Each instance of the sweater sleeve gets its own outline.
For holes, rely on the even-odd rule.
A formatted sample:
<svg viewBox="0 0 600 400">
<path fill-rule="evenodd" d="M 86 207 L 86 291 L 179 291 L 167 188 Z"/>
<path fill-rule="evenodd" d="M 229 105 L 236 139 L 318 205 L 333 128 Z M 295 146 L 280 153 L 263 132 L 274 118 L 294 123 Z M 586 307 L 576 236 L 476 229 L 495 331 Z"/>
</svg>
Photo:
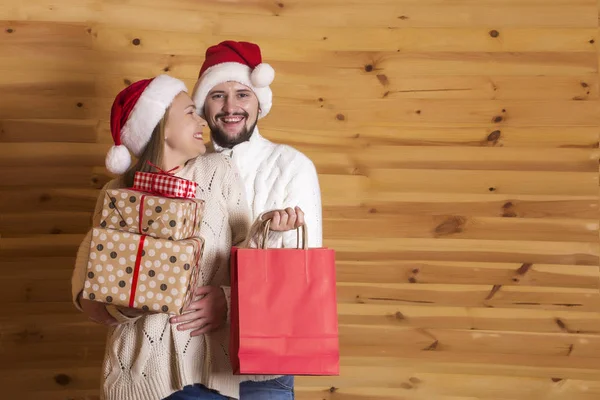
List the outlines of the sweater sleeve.
<svg viewBox="0 0 600 400">
<path fill-rule="evenodd" d="M 322 212 L 320 186 L 316 169 L 312 161 L 302 154 L 290 164 L 294 170 L 285 183 L 285 193 L 282 208 L 299 206 L 305 214 L 305 223 L 308 230 L 308 247 L 322 247 Z M 268 248 L 298 248 L 297 237 L 299 233 L 295 230 L 284 232 L 269 231 L 266 239 Z M 271 210 L 264 210 L 257 218 L 252 225 L 246 241 L 239 247 L 254 248 L 260 248 L 264 240 L 263 223 L 263 215 Z"/>
<path fill-rule="evenodd" d="M 285 207 L 293 207 L 297 206 L 301 208 L 305 215 L 305 222 L 308 232 L 308 247 L 314 248 L 322 246 L 322 210 L 320 186 L 316 169 L 313 163 L 304 156 L 294 166 L 297 170 L 288 183 L 284 203 Z M 283 248 L 297 248 L 297 231 L 289 231 L 283 233 Z"/>
</svg>

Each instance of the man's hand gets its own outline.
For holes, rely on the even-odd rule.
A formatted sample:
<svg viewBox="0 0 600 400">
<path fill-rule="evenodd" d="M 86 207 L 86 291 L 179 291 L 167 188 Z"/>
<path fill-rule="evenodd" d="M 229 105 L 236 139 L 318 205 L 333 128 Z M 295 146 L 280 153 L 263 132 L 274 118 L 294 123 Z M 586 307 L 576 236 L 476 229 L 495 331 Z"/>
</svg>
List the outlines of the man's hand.
<svg viewBox="0 0 600 400">
<path fill-rule="evenodd" d="M 221 288 L 212 286 L 204 286 L 196 289 L 194 293 L 194 300 L 184 309 L 185 314 L 171 318 L 170 321 L 173 324 L 183 323 L 178 326 L 178 330 L 194 330 L 189 334 L 192 336 L 198 336 L 215 330 L 219 328 L 226 322 L 227 314 L 227 303 L 225 295 Z"/>
<path fill-rule="evenodd" d="M 270 230 L 277 231 L 287 231 L 296 229 L 304 224 L 304 212 L 299 207 L 291 208 L 289 207 L 284 210 L 275 210 L 263 214 L 262 219 L 265 220 L 271 219 L 270 226 Z"/>
<path fill-rule="evenodd" d="M 98 302 L 82 298 L 82 293 L 80 293 L 78 297 L 79 304 L 80 304 L 83 311 L 88 317 L 91 320 L 97 323 L 109 326 L 116 326 L 118 322 L 107 310 L 105 304 Z"/>
</svg>

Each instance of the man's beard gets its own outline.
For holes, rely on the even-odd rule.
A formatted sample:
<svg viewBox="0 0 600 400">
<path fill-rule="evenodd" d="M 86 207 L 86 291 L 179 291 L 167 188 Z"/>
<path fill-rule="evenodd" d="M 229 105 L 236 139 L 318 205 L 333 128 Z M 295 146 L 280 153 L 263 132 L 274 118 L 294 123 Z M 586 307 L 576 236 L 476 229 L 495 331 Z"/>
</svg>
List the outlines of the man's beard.
<svg viewBox="0 0 600 400">
<path fill-rule="evenodd" d="M 217 126 L 207 121 L 211 132 L 211 138 L 215 143 L 224 148 L 232 148 L 241 143 L 248 141 L 252 135 L 256 126 L 258 120 L 258 116 L 253 124 L 249 128 L 245 125 L 239 133 L 234 137 L 230 137 Z M 220 113 L 216 115 L 214 119 L 217 120 L 220 118 L 228 116 L 241 116 L 248 120 L 248 113 L 244 112 L 242 113 L 235 113 L 231 114 L 225 113 Z"/>
</svg>

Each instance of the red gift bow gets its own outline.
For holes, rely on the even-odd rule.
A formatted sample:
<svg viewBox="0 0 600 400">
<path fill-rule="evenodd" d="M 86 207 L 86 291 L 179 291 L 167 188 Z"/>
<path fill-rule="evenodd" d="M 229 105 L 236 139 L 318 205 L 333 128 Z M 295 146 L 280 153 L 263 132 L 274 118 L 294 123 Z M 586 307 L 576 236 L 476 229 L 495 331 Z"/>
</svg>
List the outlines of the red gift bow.
<svg viewBox="0 0 600 400">
<path fill-rule="evenodd" d="M 165 171 L 148 160 L 147 159 L 147 164 L 148 164 L 158 170 L 161 174 L 170 175 L 174 175 L 174 171 L 180 168 L 180 166 L 177 166 L 168 171 Z"/>
</svg>

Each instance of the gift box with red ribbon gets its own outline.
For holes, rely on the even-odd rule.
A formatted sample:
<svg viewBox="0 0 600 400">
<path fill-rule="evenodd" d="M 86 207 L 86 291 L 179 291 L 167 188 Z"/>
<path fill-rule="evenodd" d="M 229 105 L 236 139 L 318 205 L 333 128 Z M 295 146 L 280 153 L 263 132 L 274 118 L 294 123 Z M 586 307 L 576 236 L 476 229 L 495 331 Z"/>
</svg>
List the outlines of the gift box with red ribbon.
<svg viewBox="0 0 600 400">
<path fill-rule="evenodd" d="M 100 223 L 101 228 L 111 229 L 141 234 L 163 239 L 176 240 L 186 239 L 199 236 L 205 204 L 203 200 L 192 198 L 173 198 L 158 196 L 130 189 L 110 189 L 105 191 L 104 201 Z"/>
<path fill-rule="evenodd" d="M 180 315 L 191 300 L 199 278 L 199 264 L 204 246 L 203 239 L 196 238 L 174 241 L 109 229 L 93 228 L 92 237 L 83 294 L 83 298 L 104 303 L 150 311 Z"/>
<path fill-rule="evenodd" d="M 168 172 L 161 171 L 160 173 L 146 172 L 138 172 L 135 173 L 134 178 L 133 189 L 165 197 L 176 198 L 195 198 L 198 184 L 195 182 L 172 175 Z"/>
</svg>

